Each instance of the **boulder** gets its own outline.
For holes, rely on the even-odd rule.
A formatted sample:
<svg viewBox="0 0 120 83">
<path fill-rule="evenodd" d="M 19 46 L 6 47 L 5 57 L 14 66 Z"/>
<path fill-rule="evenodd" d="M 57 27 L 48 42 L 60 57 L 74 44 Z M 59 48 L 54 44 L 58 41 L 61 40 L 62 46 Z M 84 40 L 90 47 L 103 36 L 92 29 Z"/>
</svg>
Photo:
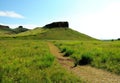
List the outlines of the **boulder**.
<svg viewBox="0 0 120 83">
<path fill-rule="evenodd" d="M 55 22 L 48 24 L 43 27 L 47 28 L 68 28 L 69 27 L 69 23 L 67 22 Z"/>
</svg>

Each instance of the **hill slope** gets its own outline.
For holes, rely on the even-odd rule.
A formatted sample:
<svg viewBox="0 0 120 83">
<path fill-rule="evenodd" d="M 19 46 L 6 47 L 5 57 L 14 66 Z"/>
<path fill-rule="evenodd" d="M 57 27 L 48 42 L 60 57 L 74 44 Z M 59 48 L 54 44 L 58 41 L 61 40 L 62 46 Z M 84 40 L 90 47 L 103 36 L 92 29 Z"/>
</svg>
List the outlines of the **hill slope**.
<svg viewBox="0 0 120 83">
<path fill-rule="evenodd" d="M 37 39 L 52 40 L 95 40 L 95 39 L 91 37 L 86 35 L 73 30 L 69 28 L 54 28 L 50 29 L 46 28 L 48 29 L 44 28 L 38 28 L 36 29 L 27 31 L 16 35 L 16 38 L 31 39 Z"/>
<path fill-rule="evenodd" d="M 15 33 L 9 28 L 4 28 L 6 29 L 1 28 L 3 29 L 0 28 L 0 37 L 7 36 L 13 34 Z"/>
</svg>

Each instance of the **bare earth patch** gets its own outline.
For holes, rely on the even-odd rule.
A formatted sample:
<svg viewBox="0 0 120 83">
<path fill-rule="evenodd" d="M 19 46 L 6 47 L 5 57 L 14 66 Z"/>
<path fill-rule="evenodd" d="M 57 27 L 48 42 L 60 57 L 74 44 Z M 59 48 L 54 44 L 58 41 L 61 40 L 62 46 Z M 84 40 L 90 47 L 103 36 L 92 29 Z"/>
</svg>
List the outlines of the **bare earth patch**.
<svg viewBox="0 0 120 83">
<path fill-rule="evenodd" d="M 63 67 L 64 68 L 70 72 L 74 73 L 75 75 L 81 78 L 89 83 L 120 83 L 120 76 L 116 75 L 106 71 L 99 69 L 94 68 L 90 66 L 80 66 L 74 67 L 73 68 L 74 64 L 73 60 L 68 57 L 63 57 L 63 54 L 59 52 L 61 51 L 53 44 L 49 42 L 48 43 L 49 47 L 52 54 L 56 57 L 58 61 Z"/>
</svg>

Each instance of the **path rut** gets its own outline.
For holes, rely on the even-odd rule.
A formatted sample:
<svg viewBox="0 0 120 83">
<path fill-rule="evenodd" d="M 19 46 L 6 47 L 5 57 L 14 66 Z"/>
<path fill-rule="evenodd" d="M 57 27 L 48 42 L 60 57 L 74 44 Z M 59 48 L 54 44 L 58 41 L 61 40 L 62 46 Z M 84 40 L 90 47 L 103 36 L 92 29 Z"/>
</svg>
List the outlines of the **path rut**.
<svg viewBox="0 0 120 83">
<path fill-rule="evenodd" d="M 74 64 L 73 60 L 68 57 L 63 57 L 63 54 L 59 52 L 61 51 L 53 44 L 54 43 L 49 42 L 48 41 L 48 45 L 50 49 L 50 52 L 56 57 L 58 61 L 63 67 L 64 68 L 68 71 L 73 73 L 77 76 L 86 81 L 89 83 L 120 83 L 120 76 L 116 75 L 106 71 L 99 69 L 94 68 L 90 66 L 80 66 L 74 67 L 73 68 Z"/>
</svg>

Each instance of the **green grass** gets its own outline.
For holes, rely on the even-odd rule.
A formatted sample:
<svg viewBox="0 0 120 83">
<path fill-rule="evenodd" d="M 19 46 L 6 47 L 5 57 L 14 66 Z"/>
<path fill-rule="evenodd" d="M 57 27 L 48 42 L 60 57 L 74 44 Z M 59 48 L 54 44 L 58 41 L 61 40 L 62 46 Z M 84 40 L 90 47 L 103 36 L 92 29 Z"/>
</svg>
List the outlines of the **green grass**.
<svg viewBox="0 0 120 83">
<path fill-rule="evenodd" d="M 50 54 L 49 48 L 46 42 L 45 41 L 33 40 L 0 40 L 0 83 L 41 83 L 39 82 L 44 83 L 78 83 L 76 82 L 80 83 L 82 81 L 76 77 L 72 74 L 71 74 L 63 69 L 57 62 L 54 56 Z"/>
<path fill-rule="evenodd" d="M 71 29 L 58 28 L 54 28 L 52 29 L 46 29 L 48 30 L 44 33 L 40 34 L 40 39 L 44 39 L 55 40 L 93 40 L 93 38 L 91 38 L 88 36 L 78 32 Z"/>
<path fill-rule="evenodd" d="M 53 43 L 57 44 L 55 45 L 58 46 L 60 49 L 62 53 L 63 51 L 64 55 L 67 51 L 69 54 L 69 56 L 75 60 L 75 66 L 76 64 L 81 65 L 90 65 L 94 67 L 100 68 L 106 70 L 120 75 L 120 41 L 57 41 Z M 72 54 L 71 52 L 72 50 Z"/>
<path fill-rule="evenodd" d="M 8 36 L 12 34 L 16 34 L 11 30 L 13 29 L 8 29 L 10 28 L 6 29 L 0 29 L 0 37 L 4 37 Z"/>
<path fill-rule="evenodd" d="M 19 37 L 21 36 L 25 37 L 23 36 L 35 36 L 39 34 L 41 34 L 45 32 L 46 32 L 46 30 L 39 27 L 40 28 L 36 28 L 32 30 L 28 30 L 28 31 L 17 34 L 15 36 Z"/>
<path fill-rule="evenodd" d="M 35 28 L 37 29 L 30 30 L 19 34 L 13 35 L 10 37 L 7 38 L 20 39 L 35 39 L 50 40 L 97 40 L 93 38 L 84 34 L 80 33 L 69 28 L 66 29 L 62 28 L 54 28 L 50 29 L 42 28 Z"/>
</svg>

